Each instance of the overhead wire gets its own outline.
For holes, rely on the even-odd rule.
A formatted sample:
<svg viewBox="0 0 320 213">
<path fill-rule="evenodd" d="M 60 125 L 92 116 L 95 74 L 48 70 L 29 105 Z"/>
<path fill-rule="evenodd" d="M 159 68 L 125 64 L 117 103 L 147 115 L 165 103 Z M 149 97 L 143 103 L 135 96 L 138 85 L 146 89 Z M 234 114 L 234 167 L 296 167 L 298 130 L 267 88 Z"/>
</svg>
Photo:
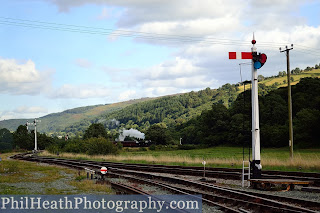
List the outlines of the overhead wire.
<svg viewBox="0 0 320 213">
<path fill-rule="evenodd" d="M 63 31 L 75 32 L 93 34 L 110 35 L 114 35 L 132 37 L 150 39 L 174 40 L 195 42 L 196 41 L 215 44 L 230 45 L 236 44 L 239 45 L 248 45 L 248 41 L 216 38 L 204 37 L 189 36 L 173 35 L 152 33 L 142 32 L 137 31 L 119 30 L 92 27 L 75 25 L 55 23 L 29 20 L 8 18 L 4 17 L 0 17 L 0 24 L 5 25 L 10 25 L 26 27 L 35 28 Z M 265 45 L 270 45 L 270 42 L 265 42 Z M 263 45 L 263 43 L 260 44 Z"/>
<path fill-rule="evenodd" d="M 160 34 L 148 33 L 135 31 L 115 30 L 114 29 L 96 28 L 83 26 L 69 25 L 53 23 L 35 21 L 31 21 L 27 20 L 26 21 L 31 23 L 12 21 L 4 20 L 0 16 L 0 24 L 5 25 L 9 25 L 36 28 L 63 31 L 83 33 L 93 34 L 108 35 L 121 36 L 139 38 L 150 39 L 165 40 L 169 41 L 171 40 L 175 41 L 192 42 L 198 41 L 199 42 L 203 42 L 215 44 L 232 45 L 232 44 L 245 45 L 244 41 L 237 40 L 209 38 L 201 37 L 181 36 Z M 14 18 L 9 20 L 15 20 Z"/>
<path fill-rule="evenodd" d="M 173 37 L 188 38 L 193 39 L 198 38 L 198 39 L 203 37 L 188 36 L 174 35 L 162 34 L 156 33 L 152 33 L 136 31 L 122 30 L 118 30 L 103 28 L 92 27 L 76 25 L 65 24 L 49 22 L 36 21 L 21 19 L 16 19 L 4 17 L 0 17 L 0 19 L 11 20 L 21 21 L 26 22 L 37 23 L 53 25 L 64 26 L 71 27 L 84 28 L 98 30 L 111 31 L 115 31 L 123 33 L 133 33 L 145 35 L 158 36 L 166 36 Z M 218 40 L 225 40 L 230 41 L 230 39 L 217 38 L 213 38 L 213 39 Z M 235 41 L 243 42 L 243 40 L 232 40 Z"/>
<path fill-rule="evenodd" d="M 295 50 L 296 51 L 301 53 L 308 54 L 312 55 L 316 57 L 320 57 L 320 52 L 311 52 L 311 51 L 298 48 L 294 48 Z"/>
<path fill-rule="evenodd" d="M 214 38 L 207 36 L 202 36 L 174 35 L 154 33 L 143 32 L 137 31 L 121 30 L 104 28 L 85 26 L 47 22 L 34 20 L 20 19 L 5 17 L 0 17 L 0 25 L 4 25 L 24 27 L 38 29 L 42 29 L 59 31 L 79 33 L 87 34 L 91 34 L 113 36 L 128 37 L 138 39 L 145 39 L 176 43 L 179 42 L 197 42 L 201 45 L 209 44 L 224 45 L 231 45 L 248 46 L 250 41 L 228 39 L 222 38 Z M 304 46 L 299 44 L 295 44 L 295 49 L 299 52 L 320 56 L 320 50 L 313 48 Z M 265 47 L 269 49 L 278 48 L 287 44 L 288 43 L 263 42 L 259 42 L 259 46 Z"/>
</svg>

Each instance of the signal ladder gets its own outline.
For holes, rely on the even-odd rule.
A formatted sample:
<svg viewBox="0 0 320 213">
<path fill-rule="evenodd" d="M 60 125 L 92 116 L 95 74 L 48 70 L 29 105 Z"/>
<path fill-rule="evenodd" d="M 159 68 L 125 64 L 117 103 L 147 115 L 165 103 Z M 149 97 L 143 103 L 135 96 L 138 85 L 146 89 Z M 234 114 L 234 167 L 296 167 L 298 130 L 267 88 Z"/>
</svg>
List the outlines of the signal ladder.
<svg viewBox="0 0 320 213">
<path fill-rule="evenodd" d="M 247 180 L 248 186 L 249 188 L 250 186 L 250 181 L 248 181 L 250 178 L 250 161 L 243 161 L 242 174 L 242 187 L 244 187 L 245 176 L 248 176 Z M 249 166 L 245 166 L 246 162 L 248 165 Z M 246 174 L 246 170 L 247 168 L 247 172 Z"/>
</svg>

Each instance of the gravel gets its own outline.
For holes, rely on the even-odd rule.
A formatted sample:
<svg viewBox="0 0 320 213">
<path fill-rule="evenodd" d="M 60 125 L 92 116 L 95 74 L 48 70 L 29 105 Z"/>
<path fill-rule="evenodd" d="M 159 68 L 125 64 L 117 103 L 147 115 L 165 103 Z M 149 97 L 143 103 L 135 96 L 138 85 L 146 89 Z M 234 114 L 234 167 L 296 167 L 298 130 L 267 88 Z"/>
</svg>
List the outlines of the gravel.
<svg viewBox="0 0 320 213">
<path fill-rule="evenodd" d="M 43 173 L 37 172 L 28 173 L 28 175 L 32 176 L 34 180 L 33 182 L 26 182 L 22 181 L 17 183 L 2 183 L 2 185 L 6 186 L 13 187 L 20 190 L 26 191 L 27 194 L 46 194 L 46 190 L 50 189 L 55 190 L 63 190 L 63 192 L 74 193 L 76 193 L 76 187 L 67 184 L 67 182 L 73 179 L 73 175 L 72 174 L 68 174 L 62 171 L 61 170 L 60 175 L 63 177 L 51 182 L 47 183 L 41 182 L 37 182 L 37 180 L 46 177 L 47 175 Z"/>
<path fill-rule="evenodd" d="M 263 191 L 257 190 L 250 188 L 244 187 L 243 189 L 241 186 L 241 180 L 230 180 L 211 178 L 205 178 L 208 183 L 216 181 L 216 184 L 222 186 L 238 189 L 266 194 L 270 194 L 279 196 L 297 198 L 304 200 L 308 200 L 318 202 L 320 206 L 320 193 L 313 193 L 301 191 L 302 186 L 295 186 L 295 189 L 292 191 Z M 157 187 L 144 184 L 138 184 L 139 188 L 143 190 L 152 194 L 162 195 L 165 194 L 173 194 L 170 192 Z M 195 181 L 200 181 L 200 177 L 170 174 L 158 173 L 152 173 L 154 174 L 158 174 L 163 176 L 176 177 L 182 178 Z M 223 212 L 214 206 L 210 206 L 203 202 L 202 212 L 206 213 L 207 212 Z M 123 179 L 118 179 L 116 180 L 126 184 L 130 184 L 129 180 Z M 138 183 L 130 183 L 135 185 L 136 187 Z M 182 185 L 176 184 L 177 187 Z M 202 192 L 199 190 L 199 194 Z"/>
<path fill-rule="evenodd" d="M 133 186 L 151 194 L 156 195 L 172 195 L 172 193 L 156 186 L 149 185 L 140 183 L 138 184 L 134 182 L 131 182 L 126 179 L 117 178 L 113 178 L 109 180 L 113 182 L 122 183 L 128 185 Z M 202 212 L 205 213 L 219 213 L 223 212 L 216 207 L 214 206 L 210 206 L 205 203 L 202 203 Z M 177 184 L 177 186 L 182 186 L 178 184 Z"/>
</svg>

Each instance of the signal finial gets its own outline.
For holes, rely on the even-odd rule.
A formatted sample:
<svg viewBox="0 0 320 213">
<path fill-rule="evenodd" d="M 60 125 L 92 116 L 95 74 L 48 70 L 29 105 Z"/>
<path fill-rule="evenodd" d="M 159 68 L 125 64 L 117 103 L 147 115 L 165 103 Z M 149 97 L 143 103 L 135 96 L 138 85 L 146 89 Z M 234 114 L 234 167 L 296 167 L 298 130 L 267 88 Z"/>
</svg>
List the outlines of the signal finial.
<svg viewBox="0 0 320 213">
<path fill-rule="evenodd" d="M 253 45 L 256 44 L 256 40 L 255 39 L 254 32 L 253 34 L 253 38 L 252 43 Z"/>
</svg>

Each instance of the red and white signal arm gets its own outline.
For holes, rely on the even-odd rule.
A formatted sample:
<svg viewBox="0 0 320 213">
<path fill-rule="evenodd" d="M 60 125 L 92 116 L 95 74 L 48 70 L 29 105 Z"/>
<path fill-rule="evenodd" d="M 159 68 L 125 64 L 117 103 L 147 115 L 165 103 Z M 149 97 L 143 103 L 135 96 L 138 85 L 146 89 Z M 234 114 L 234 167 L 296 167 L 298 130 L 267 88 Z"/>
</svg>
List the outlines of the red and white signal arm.
<svg viewBox="0 0 320 213">
<path fill-rule="evenodd" d="M 102 174 L 107 174 L 107 168 L 105 167 L 103 167 L 100 169 L 101 173 Z"/>
<path fill-rule="evenodd" d="M 253 59 L 252 52 L 229 52 L 229 59 Z"/>
</svg>

